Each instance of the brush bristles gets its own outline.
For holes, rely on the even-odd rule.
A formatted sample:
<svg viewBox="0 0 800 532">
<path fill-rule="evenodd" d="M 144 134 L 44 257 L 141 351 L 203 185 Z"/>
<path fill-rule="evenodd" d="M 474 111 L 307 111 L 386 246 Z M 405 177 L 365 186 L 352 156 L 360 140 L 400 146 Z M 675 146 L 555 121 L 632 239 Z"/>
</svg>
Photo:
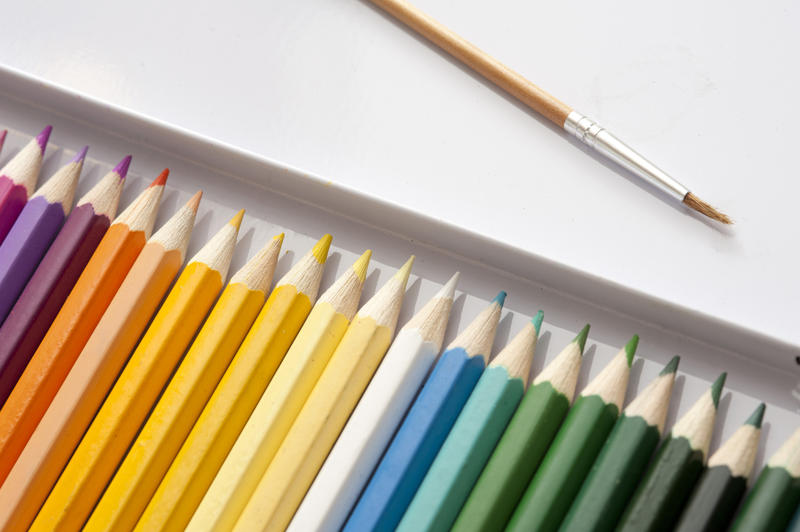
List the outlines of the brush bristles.
<svg viewBox="0 0 800 532">
<path fill-rule="evenodd" d="M 687 206 L 704 215 L 725 224 L 732 224 L 733 222 L 728 216 L 720 212 L 710 205 L 689 192 L 684 198 L 683 201 Z"/>
</svg>

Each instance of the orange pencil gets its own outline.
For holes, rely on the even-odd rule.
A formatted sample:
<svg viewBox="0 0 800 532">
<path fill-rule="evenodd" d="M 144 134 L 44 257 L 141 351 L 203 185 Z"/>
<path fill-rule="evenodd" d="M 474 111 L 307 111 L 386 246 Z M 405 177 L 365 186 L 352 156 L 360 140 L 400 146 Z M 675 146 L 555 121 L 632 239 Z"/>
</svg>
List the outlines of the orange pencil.
<svg viewBox="0 0 800 532">
<path fill-rule="evenodd" d="M 152 232 L 163 190 L 169 171 L 165 169 L 111 225 L 98 246 L 0 412 L 0 484 L 5 479 L 51 401 Z"/>
<path fill-rule="evenodd" d="M 201 195 L 199 191 L 145 245 L 84 347 L 0 489 L 0 528 L 4 531 L 18 531 L 29 527 L 41 506 L 135 345 L 182 265 Z"/>
</svg>

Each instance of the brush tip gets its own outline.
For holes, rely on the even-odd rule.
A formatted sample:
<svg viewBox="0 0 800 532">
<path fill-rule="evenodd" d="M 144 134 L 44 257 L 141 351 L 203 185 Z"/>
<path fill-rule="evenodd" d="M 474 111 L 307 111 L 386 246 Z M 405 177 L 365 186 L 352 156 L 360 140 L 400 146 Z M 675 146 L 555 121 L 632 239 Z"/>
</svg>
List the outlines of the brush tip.
<svg viewBox="0 0 800 532">
<path fill-rule="evenodd" d="M 122 159 L 115 167 L 112 171 L 118 174 L 123 180 L 127 176 L 128 170 L 132 159 L 132 155 L 128 155 Z"/>
<path fill-rule="evenodd" d="M 48 125 L 36 136 L 36 140 L 41 150 L 42 154 L 43 154 L 47 145 L 51 133 L 53 128 L 52 125 Z"/>
<path fill-rule="evenodd" d="M 761 428 L 766 406 L 764 403 L 760 403 L 759 405 L 747 419 L 744 424 L 746 425 L 750 425 L 758 429 Z"/>
<path fill-rule="evenodd" d="M 679 365 L 680 360 L 680 356 L 674 356 L 661 371 L 658 375 L 667 375 L 676 373 Z"/>
<path fill-rule="evenodd" d="M 163 186 L 166 184 L 169 174 L 169 169 L 165 168 L 151 183 L 148 187 Z"/>
<path fill-rule="evenodd" d="M 328 234 L 324 234 L 320 239 L 315 245 L 312 249 L 312 254 L 315 258 L 319 264 L 324 264 L 327 259 L 328 253 L 332 240 L 332 235 Z"/>
<path fill-rule="evenodd" d="M 80 150 L 79 150 L 70 162 L 73 163 L 82 163 L 84 160 L 87 154 L 89 147 L 90 146 L 85 146 Z"/>
<path fill-rule="evenodd" d="M 362 283 L 365 281 L 368 268 L 372 253 L 373 250 L 367 249 L 357 260 L 353 265 L 353 269 L 358 278 Z"/>
<path fill-rule="evenodd" d="M 581 353 L 583 353 L 590 328 L 590 324 L 587 323 L 574 339 L 573 342 L 577 342 L 579 346 Z"/>
<path fill-rule="evenodd" d="M 683 202 L 687 206 L 705 216 L 724 224 L 729 225 L 733 223 L 732 219 L 725 214 L 719 211 L 709 204 L 690 192 L 684 197 Z"/>
<path fill-rule="evenodd" d="M 197 212 L 203 193 L 203 190 L 199 190 L 187 201 L 186 205 L 195 212 Z"/>
<path fill-rule="evenodd" d="M 239 229 L 245 213 L 245 209 L 242 209 L 238 211 L 228 223 L 234 227 L 238 230 Z"/>
<path fill-rule="evenodd" d="M 539 336 L 542 323 L 543 323 L 544 313 L 541 309 L 536 314 L 531 320 L 535 328 L 537 338 Z"/>
<path fill-rule="evenodd" d="M 503 307 L 507 296 L 507 292 L 502 290 L 498 292 L 498 293 L 492 301 L 493 303 L 497 303 L 501 308 Z"/>
</svg>

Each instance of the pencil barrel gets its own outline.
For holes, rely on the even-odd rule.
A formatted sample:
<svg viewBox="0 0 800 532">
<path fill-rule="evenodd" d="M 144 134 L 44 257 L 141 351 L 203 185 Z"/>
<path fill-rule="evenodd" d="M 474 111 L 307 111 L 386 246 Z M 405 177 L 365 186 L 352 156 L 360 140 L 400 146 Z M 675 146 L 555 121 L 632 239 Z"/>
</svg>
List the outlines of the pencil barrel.
<svg viewBox="0 0 800 532">
<path fill-rule="evenodd" d="M 800 479 L 790 475 L 786 469 L 767 465 L 761 473 L 755 485 L 747 497 L 731 529 L 735 532 L 755 532 L 779 530 L 784 530 L 790 522 L 800 500 Z"/>
<path fill-rule="evenodd" d="M 684 511 L 676 528 L 676 532 L 709 532 L 727 529 L 746 489 L 746 478 L 732 475 L 731 470 L 726 466 L 718 466 L 705 469 Z"/>
<path fill-rule="evenodd" d="M 490 532 L 503 530 L 557 432 L 570 407 L 568 398 L 556 390 L 548 380 L 534 385 L 527 391 L 460 513 L 453 527 L 454 532 Z"/>
</svg>

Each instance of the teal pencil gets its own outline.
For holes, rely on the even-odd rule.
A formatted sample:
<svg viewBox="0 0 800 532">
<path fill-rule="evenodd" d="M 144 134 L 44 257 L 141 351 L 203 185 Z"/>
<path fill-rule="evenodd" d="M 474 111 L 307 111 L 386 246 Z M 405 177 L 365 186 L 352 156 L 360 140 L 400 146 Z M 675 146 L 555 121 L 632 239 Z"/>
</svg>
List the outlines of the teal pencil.
<svg viewBox="0 0 800 532">
<path fill-rule="evenodd" d="M 451 527 L 470 492 L 522 398 L 543 317 L 541 310 L 489 365 L 478 382 L 399 524 L 398 532 L 413 532 L 446 530 Z"/>
</svg>

